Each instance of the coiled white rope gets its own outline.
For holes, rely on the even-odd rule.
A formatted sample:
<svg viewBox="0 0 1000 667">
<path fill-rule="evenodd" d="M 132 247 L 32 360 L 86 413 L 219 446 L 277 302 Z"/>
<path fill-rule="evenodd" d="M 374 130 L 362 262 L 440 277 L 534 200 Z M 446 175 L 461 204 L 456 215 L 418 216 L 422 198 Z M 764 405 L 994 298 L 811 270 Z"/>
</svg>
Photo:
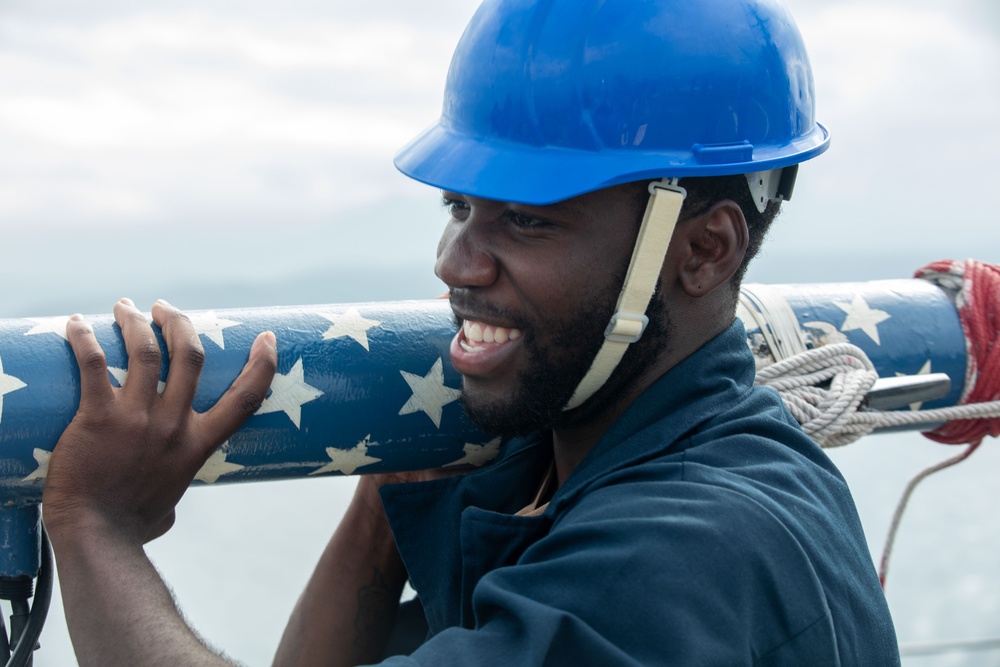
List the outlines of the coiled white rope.
<svg viewBox="0 0 1000 667">
<path fill-rule="evenodd" d="M 1000 418 L 1000 400 L 926 410 L 896 411 L 869 410 L 864 405 L 865 397 L 878 379 L 878 375 L 864 351 L 851 343 L 835 343 L 795 354 L 758 371 L 754 384 L 770 387 L 778 391 L 785 404 L 806 433 L 824 447 L 835 447 L 849 444 L 879 428 L 920 425 L 925 423 L 929 426 L 957 420 L 989 418 Z"/>
<path fill-rule="evenodd" d="M 879 377 L 863 350 L 851 344 L 838 343 L 812 349 L 796 354 L 758 371 L 755 383 L 778 391 L 787 407 L 806 433 L 822 446 L 838 446 L 848 444 L 871 432 L 876 426 L 856 419 L 857 411 L 866 395 Z"/>
</svg>

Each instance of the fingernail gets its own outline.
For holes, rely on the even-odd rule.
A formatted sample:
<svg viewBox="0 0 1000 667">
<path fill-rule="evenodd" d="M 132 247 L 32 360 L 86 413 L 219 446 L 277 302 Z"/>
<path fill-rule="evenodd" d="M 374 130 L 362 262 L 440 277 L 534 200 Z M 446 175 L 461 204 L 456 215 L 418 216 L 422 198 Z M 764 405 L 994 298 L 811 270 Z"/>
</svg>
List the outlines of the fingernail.
<svg viewBox="0 0 1000 667">
<path fill-rule="evenodd" d="M 157 299 L 156 303 L 166 307 L 171 307 L 171 303 L 170 305 L 166 300 L 162 299 Z"/>
<path fill-rule="evenodd" d="M 256 347 L 259 345 L 265 344 L 276 350 L 276 337 L 272 332 L 266 331 L 259 334 L 253 343 L 252 347 Z"/>
<path fill-rule="evenodd" d="M 127 306 L 134 307 L 136 307 L 134 303 L 131 299 L 127 297 L 123 297 L 120 301 L 122 303 Z"/>
<path fill-rule="evenodd" d="M 93 333 L 93 329 L 82 314 L 78 313 L 72 315 L 68 318 L 67 327 L 67 335 L 69 328 L 69 322 L 73 322 L 79 324 L 83 325 L 80 329 L 81 331 Z"/>
</svg>

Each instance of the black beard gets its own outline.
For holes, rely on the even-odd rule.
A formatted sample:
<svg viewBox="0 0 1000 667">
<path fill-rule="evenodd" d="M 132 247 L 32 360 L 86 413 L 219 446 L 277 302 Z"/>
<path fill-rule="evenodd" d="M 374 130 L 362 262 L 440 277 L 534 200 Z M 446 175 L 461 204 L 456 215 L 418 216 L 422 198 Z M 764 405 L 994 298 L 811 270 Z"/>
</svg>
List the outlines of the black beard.
<svg viewBox="0 0 1000 667">
<path fill-rule="evenodd" d="M 487 401 L 470 399 L 464 392 L 461 401 L 470 419 L 485 432 L 506 437 L 523 435 L 557 426 L 575 426 L 586 422 L 606 409 L 632 380 L 650 366 L 669 345 L 671 326 L 666 310 L 657 294 L 651 301 L 647 314 L 650 321 L 640 341 L 630 346 L 618 367 L 603 387 L 582 405 L 570 411 L 563 410 L 591 365 L 604 341 L 604 332 L 618 298 L 620 281 L 611 281 L 613 286 L 593 299 L 589 308 L 571 321 L 545 325 L 553 343 L 547 350 L 538 347 L 533 329 L 519 322 L 523 337 L 522 344 L 528 356 L 530 367 L 519 375 L 518 389 L 514 395 Z M 507 321 L 515 321 L 507 314 Z"/>
<path fill-rule="evenodd" d="M 581 426 L 599 416 L 620 402 L 633 382 L 655 364 L 658 358 L 669 350 L 673 332 L 673 325 L 665 306 L 660 296 L 659 285 L 646 311 L 649 322 L 640 340 L 630 345 L 618 366 L 604 384 L 593 395 L 577 408 L 562 412 L 549 426 L 564 428 Z M 603 329 L 600 342 L 603 343 Z"/>
</svg>

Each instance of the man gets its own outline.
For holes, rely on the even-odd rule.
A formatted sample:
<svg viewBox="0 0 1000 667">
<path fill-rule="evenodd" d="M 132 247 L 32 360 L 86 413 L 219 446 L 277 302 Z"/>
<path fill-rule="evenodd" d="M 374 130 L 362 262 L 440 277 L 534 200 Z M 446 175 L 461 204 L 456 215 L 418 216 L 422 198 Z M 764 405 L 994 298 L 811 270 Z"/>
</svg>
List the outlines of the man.
<svg viewBox="0 0 1000 667">
<path fill-rule="evenodd" d="M 433 472 L 365 477 L 292 615 L 274 662 L 280 665 L 349 665 L 377 661 L 400 647 L 395 632 L 413 618 L 426 629 L 426 640 L 385 662 L 392 665 L 845 665 L 898 664 L 893 629 L 846 484 L 823 453 L 801 433 L 775 394 L 753 388 L 754 364 L 734 314 L 740 278 L 792 184 L 797 164 L 826 150 L 828 133 L 813 120 L 812 82 L 804 49 L 791 17 L 770 0 L 487 0 L 468 27 L 452 62 L 442 119 L 397 156 L 402 172 L 440 188 L 451 217 L 439 245 L 436 273 L 448 286 L 458 325 L 450 357 L 463 376 L 464 408 L 483 428 L 510 436 L 498 462 L 461 477 Z M 170 527 L 174 505 L 203 461 L 261 402 L 276 365 L 273 335 L 259 336 L 243 374 L 211 411 L 195 415 L 190 406 L 203 356 L 193 328 L 177 310 L 160 301 L 151 310 L 171 350 L 170 371 L 162 397 L 155 392 L 161 361 L 152 331 L 131 301 L 114 306 L 131 359 L 128 383 L 118 391 L 108 384 L 103 355 L 83 318 L 73 317 L 66 329 L 81 368 L 81 408 L 51 457 L 43 507 L 58 562 L 70 631 L 81 665 L 227 665 L 187 628 L 141 546 Z M 420 599 L 397 614 L 400 592 L 409 579 Z"/>
</svg>

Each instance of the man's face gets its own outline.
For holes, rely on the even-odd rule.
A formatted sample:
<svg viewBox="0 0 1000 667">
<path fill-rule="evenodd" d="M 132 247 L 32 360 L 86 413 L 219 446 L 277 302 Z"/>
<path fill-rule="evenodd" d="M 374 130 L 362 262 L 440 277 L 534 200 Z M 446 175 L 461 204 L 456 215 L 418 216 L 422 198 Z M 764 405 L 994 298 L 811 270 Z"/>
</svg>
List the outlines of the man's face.
<svg viewBox="0 0 1000 667">
<path fill-rule="evenodd" d="M 460 328 L 451 345 L 451 360 L 463 376 L 463 402 L 470 417 L 487 432 L 517 435 L 558 424 L 565 419 L 562 410 L 598 352 L 623 281 L 646 199 L 644 188 L 630 185 L 594 192 L 546 207 L 509 204 L 446 192 L 442 194 L 451 216 L 438 248 L 437 275 L 451 288 L 451 303 Z M 612 384 L 621 387 L 666 345 L 666 318 L 656 317 L 644 336 L 636 356 L 631 349 Z"/>
</svg>

